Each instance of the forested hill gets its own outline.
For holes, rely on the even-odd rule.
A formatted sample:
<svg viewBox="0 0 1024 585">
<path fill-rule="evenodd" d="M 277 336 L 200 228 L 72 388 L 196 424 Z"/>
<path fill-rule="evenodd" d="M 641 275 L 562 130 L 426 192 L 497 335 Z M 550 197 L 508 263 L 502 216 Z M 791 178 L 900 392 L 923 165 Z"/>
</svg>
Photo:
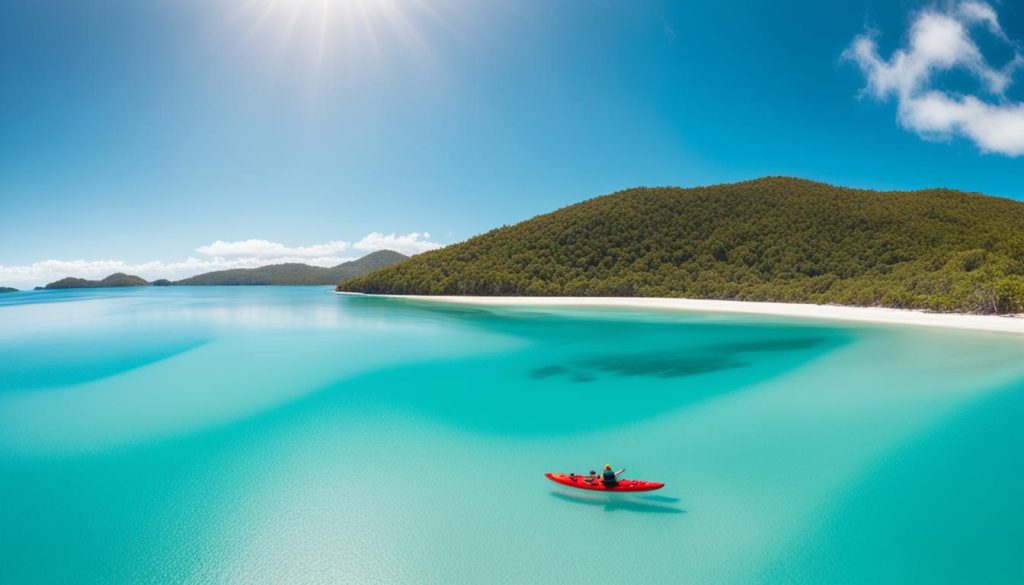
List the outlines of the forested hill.
<svg viewBox="0 0 1024 585">
<path fill-rule="evenodd" d="M 334 285 L 354 277 L 361 276 L 380 268 L 406 260 L 408 256 L 389 250 L 382 250 L 367 255 L 354 261 L 346 262 L 330 268 L 297 263 L 273 265 L 250 269 L 237 269 L 209 272 L 174 282 L 173 285 Z"/>
<path fill-rule="evenodd" d="M 482 295 L 635 296 L 825 303 L 991 313 L 1024 312 L 1024 202 L 940 189 L 906 192 L 884 192 L 843 188 L 793 178 L 771 177 L 739 183 L 696 188 L 637 188 L 585 201 L 511 226 L 507 226 L 344 283 L 338 290 L 364 293 Z"/>
</svg>

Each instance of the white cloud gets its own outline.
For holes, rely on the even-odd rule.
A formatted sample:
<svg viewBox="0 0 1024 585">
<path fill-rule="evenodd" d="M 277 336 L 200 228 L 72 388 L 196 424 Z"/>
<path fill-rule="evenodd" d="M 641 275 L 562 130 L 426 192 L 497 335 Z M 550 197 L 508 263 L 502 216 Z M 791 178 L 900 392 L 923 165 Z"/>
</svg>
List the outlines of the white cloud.
<svg viewBox="0 0 1024 585">
<path fill-rule="evenodd" d="M 203 258 L 189 257 L 185 260 L 173 262 L 155 261 L 140 263 L 130 263 L 118 260 L 46 260 L 19 266 L 0 266 L 0 286 L 12 286 L 20 288 L 31 288 L 69 276 L 91 279 L 99 279 L 118 272 L 138 275 L 150 281 L 162 278 L 177 280 L 205 272 L 238 268 L 254 268 L 267 265 L 293 262 L 328 267 L 352 260 L 364 253 L 385 249 L 389 249 L 410 255 L 431 249 L 440 248 L 442 244 L 430 241 L 430 233 L 412 233 L 401 235 L 372 232 L 353 245 L 340 240 L 308 246 L 289 247 L 279 243 L 256 239 L 232 242 L 218 241 L 195 249 L 208 257 Z M 346 250 L 357 250 L 355 254 L 339 255 Z"/>
<path fill-rule="evenodd" d="M 279 243 L 260 239 L 250 239 L 242 241 L 228 242 L 219 240 L 207 245 L 198 247 L 196 251 L 207 256 L 222 257 L 307 257 L 308 258 L 330 256 L 349 249 L 349 243 L 344 241 L 332 241 L 322 244 L 307 246 L 290 247 Z"/>
<path fill-rule="evenodd" d="M 1024 57 L 1002 29 L 996 11 L 986 2 L 967 0 L 943 10 L 928 8 L 915 15 L 909 32 L 908 46 L 897 50 L 886 60 L 879 55 L 875 32 L 869 32 L 856 38 L 842 56 L 857 64 L 867 79 L 866 91 L 878 99 L 897 98 L 899 124 L 927 139 L 943 139 L 958 136 L 970 139 L 983 151 L 1015 156 L 1024 154 L 1024 103 L 1007 99 L 1005 93 L 1012 83 L 1014 75 L 1024 64 Z M 1013 57 L 1001 67 L 990 66 L 971 34 L 980 25 L 1012 49 Z M 982 85 L 985 96 L 967 95 L 937 87 L 938 74 L 960 68 L 973 75 Z"/>
<path fill-rule="evenodd" d="M 403 235 L 390 234 L 386 235 L 378 232 L 372 232 L 353 245 L 353 249 L 370 252 L 387 249 L 407 255 L 412 255 L 442 247 L 443 245 L 429 240 L 431 236 L 428 232 L 420 233 L 415 232 Z"/>
</svg>

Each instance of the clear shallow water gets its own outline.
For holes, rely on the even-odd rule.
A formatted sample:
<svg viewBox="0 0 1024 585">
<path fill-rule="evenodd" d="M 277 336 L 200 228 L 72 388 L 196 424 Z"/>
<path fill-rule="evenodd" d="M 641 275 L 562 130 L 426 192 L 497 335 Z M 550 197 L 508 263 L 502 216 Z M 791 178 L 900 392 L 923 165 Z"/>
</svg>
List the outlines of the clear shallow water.
<svg viewBox="0 0 1024 585">
<path fill-rule="evenodd" d="M 337 296 L 322 288 L 171 288 L 17 293 L 0 297 L 0 577 L 2 583 L 117 583 L 590 583 L 603 574 L 647 582 L 841 582 L 1019 583 L 1024 581 L 1024 431 L 1024 341 L 1001 335 L 697 314 L 583 310 L 481 309 Z M 668 482 L 666 489 L 646 496 L 609 496 L 563 491 L 540 475 L 547 470 L 585 471 L 609 461 L 634 477 Z"/>
</svg>

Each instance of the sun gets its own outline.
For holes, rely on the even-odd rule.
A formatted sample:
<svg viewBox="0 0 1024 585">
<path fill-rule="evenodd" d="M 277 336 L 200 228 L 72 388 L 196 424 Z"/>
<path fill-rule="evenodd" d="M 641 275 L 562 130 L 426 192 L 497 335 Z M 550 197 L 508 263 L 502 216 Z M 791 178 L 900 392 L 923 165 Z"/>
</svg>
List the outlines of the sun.
<svg viewBox="0 0 1024 585">
<path fill-rule="evenodd" d="M 244 27 L 246 40 L 268 51 L 273 61 L 302 67 L 318 78 L 331 72 L 338 73 L 364 66 L 381 66 L 389 59 L 399 56 L 410 58 L 421 64 L 429 63 L 431 52 L 422 32 L 425 27 L 443 23 L 441 5 L 445 0 L 241 0 L 235 19 Z"/>
</svg>

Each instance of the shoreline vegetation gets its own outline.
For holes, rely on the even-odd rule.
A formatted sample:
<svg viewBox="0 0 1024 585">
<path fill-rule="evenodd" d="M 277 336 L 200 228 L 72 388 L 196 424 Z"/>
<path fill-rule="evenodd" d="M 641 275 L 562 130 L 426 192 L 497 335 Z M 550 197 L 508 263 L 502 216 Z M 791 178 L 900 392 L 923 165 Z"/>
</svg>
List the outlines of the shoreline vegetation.
<svg viewBox="0 0 1024 585">
<path fill-rule="evenodd" d="M 369 295 L 336 291 L 340 295 L 379 297 L 434 303 L 502 307 L 616 308 L 687 312 L 739 314 L 883 324 L 933 327 L 1007 333 L 1024 334 L 1024 317 L 1017 315 L 992 315 L 926 312 L 921 310 L 812 304 L 672 298 L 616 297 L 532 297 L 397 295 Z"/>
<path fill-rule="evenodd" d="M 337 290 L 372 294 L 555 297 L 649 297 L 916 309 L 946 313 L 1011 314 L 1024 312 L 1024 202 L 944 189 L 888 192 L 845 188 L 795 178 L 768 177 L 739 183 L 692 188 L 635 188 L 585 201 L 509 226 L 504 226 L 465 241 L 415 256 L 407 261 L 343 283 Z"/>
</svg>

